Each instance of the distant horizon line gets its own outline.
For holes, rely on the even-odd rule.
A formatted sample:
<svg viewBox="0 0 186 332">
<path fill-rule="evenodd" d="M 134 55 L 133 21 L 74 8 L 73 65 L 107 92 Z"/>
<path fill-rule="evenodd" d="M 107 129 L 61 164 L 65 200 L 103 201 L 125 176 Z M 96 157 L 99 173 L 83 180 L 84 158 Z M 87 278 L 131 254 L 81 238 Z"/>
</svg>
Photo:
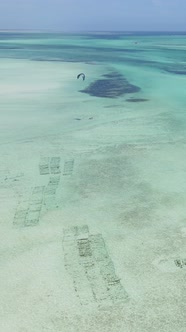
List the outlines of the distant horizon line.
<svg viewBox="0 0 186 332">
<path fill-rule="evenodd" d="M 143 33 L 147 32 L 154 33 L 186 33 L 186 30 L 61 30 L 43 29 L 1 29 L 0 27 L 0 32 L 24 32 L 47 33 Z"/>
</svg>

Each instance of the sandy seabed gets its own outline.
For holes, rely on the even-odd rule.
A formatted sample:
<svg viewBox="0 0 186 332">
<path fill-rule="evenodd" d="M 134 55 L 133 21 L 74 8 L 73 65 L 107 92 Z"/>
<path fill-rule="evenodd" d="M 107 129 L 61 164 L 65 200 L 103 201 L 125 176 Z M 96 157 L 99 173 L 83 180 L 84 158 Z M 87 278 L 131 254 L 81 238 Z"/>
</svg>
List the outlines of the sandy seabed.
<svg viewBox="0 0 186 332">
<path fill-rule="evenodd" d="M 184 332 L 186 323 L 185 279 L 186 267 L 186 222 L 185 205 L 186 197 L 185 170 L 185 142 L 181 134 L 174 140 L 170 137 L 164 122 L 165 114 L 157 103 L 155 109 L 153 103 L 133 105 L 125 103 L 123 98 L 113 100 L 95 98 L 78 92 L 89 80 L 85 82 L 76 80 L 76 74 L 84 70 L 93 81 L 98 74 L 104 73 L 103 68 L 89 64 L 61 63 L 34 62 L 19 60 L 1 60 L 0 68 L 4 68 L 0 83 L 1 130 L 0 135 L 1 140 L 0 149 L 1 158 L 0 171 L 0 295 L 0 331 L 5 332 L 39 332 L 43 331 L 62 332 L 80 331 L 133 332 L 156 331 L 169 332 Z"/>
</svg>

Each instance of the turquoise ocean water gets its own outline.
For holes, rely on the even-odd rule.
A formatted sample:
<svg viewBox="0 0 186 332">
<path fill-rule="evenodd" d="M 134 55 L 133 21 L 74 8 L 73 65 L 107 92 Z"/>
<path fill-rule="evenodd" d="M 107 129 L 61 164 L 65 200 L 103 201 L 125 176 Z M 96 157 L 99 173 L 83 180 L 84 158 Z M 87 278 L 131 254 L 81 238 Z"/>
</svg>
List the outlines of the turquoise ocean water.
<svg viewBox="0 0 186 332">
<path fill-rule="evenodd" d="M 150 110 L 154 109 L 154 112 L 159 112 L 159 117 L 154 118 L 154 130 L 155 128 L 155 121 L 162 121 L 162 132 L 156 136 L 156 140 L 160 140 L 161 135 L 165 135 L 165 131 L 163 134 L 163 125 L 167 130 L 167 140 L 175 140 L 184 135 L 185 123 L 185 113 L 184 109 L 185 101 L 185 78 L 186 74 L 185 41 L 186 37 L 184 33 L 182 34 L 171 33 L 167 34 L 159 33 L 119 33 L 105 33 L 74 35 L 52 34 L 41 34 L 1 33 L 0 38 L 0 57 L 2 61 L 9 60 L 18 60 L 21 67 L 21 60 L 29 60 L 31 71 L 32 62 L 43 65 L 46 61 L 51 71 L 52 64 L 63 62 L 85 64 L 92 64 L 92 71 L 98 75 L 87 75 L 87 84 L 100 78 L 100 74 L 107 74 L 107 72 L 116 71 L 124 76 L 129 82 L 138 86 L 142 91 L 130 96 L 148 99 L 148 103 L 132 105 L 135 111 L 138 107 L 148 109 L 148 117 L 151 112 L 151 118 L 156 115 Z M 11 78 L 11 69 L 15 69 L 12 61 L 10 65 L 4 66 L 3 61 L 1 67 L 1 81 L 12 78 L 14 84 L 17 79 L 16 75 L 23 77 L 23 72 L 18 69 L 16 73 L 13 70 Z M 26 70 L 30 67 L 25 65 L 25 77 L 29 80 L 29 74 Z M 116 100 L 113 104 L 123 102 L 126 98 Z M 101 98 L 96 100 L 102 106 L 104 102 Z M 63 79 L 63 73 L 61 73 L 61 79 Z M 72 78 L 69 74 L 72 84 Z M 75 97 L 71 94 L 71 98 Z M 10 69 L 9 73 L 6 72 Z"/>
<path fill-rule="evenodd" d="M 10 91 L 9 95 L 1 93 L 1 142 L 4 143 L 30 137 L 70 134 L 74 135 L 81 130 L 85 135 L 85 145 L 87 137 L 92 144 L 101 143 L 95 133 L 101 133 L 102 128 L 105 124 L 105 136 L 103 136 L 103 144 L 142 144 L 151 147 L 158 145 L 164 156 L 164 149 L 168 155 L 168 149 L 173 149 L 169 155 L 170 160 L 166 159 L 162 163 L 162 159 L 154 156 L 154 163 L 168 175 L 163 163 L 167 163 L 168 169 L 172 169 L 170 173 L 170 183 L 177 174 L 180 180 L 180 185 L 175 180 L 175 186 L 172 190 L 178 189 L 179 185 L 183 186 L 180 169 L 185 155 L 179 150 L 185 145 L 186 125 L 186 114 L 185 110 L 186 98 L 185 90 L 186 74 L 186 35 L 173 33 L 124 33 L 95 33 L 76 35 L 65 34 L 0 33 L 0 52 L 1 86 Z M 98 80 L 103 79 L 103 75 L 114 72 L 122 75 L 128 83 L 138 87 L 139 91 L 132 93 L 122 93 L 111 98 L 95 96 L 79 92 Z M 86 78 L 84 82 L 75 80 L 79 71 L 86 71 Z M 148 173 L 154 170 L 150 160 L 144 167 Z M 63 69 L 59 65 L 66 63 L 71 70 L 64 75 Z M 157 184 L 161 185 L 161 172 L 157 173 Z M 111 85 L 111 90 L 117 89 L 109 78 Z M 37 92 L 36 84 L 41 85 L 41 89 Z M 32 95 L 32 86 L 35 86 L 35 90 Z M 98 86 L 98 90 L 102 90 L 102 86 Z M 26 91 L 21 91 L 23 85 Z M 91 122 L 88 118 L 94 117 Z M 84 120 L 73 120 L 79 118 Z"/>
<path fill-rule="evenodd" d="M 47 303 L 49 313 L 55 303 L 56 310 L 63 310 L 57 288 L 63 277 L 59 262 L 63 256 L 61 246 L 63 229 L 85 225 L 91 234 L 98 233 L 103 237 L 122 284 L 130 298 L 136 302 L 125 313 L 130 320 L 134 311 L 138 314 L 132 330 L 145 331 L 140 316 L 147 312 L 153 317 L 147 323 L 147 331 L 151 330 L 152 319 L 155 332 L 159 330 L 159 321 L 167 322 L 164 331 L 183 331 L 183 325 L 177 330 L 177 320 L 182 324 L 181 313 L 184 303 L 182 298 L 184 282 L 179 272 L 185 269 L 186 247 L 185 243 L 186 229 L 186 91 L 186 33 L 130 33 L 116 32 L 79 34 L 23 33 L 8 33 L 0 33 L 0 152 L 1 156 L 0 173 L 0 190 L 1 206 L 0 227 L 4 234 L 1 246 L 5 259 L 1 262 L 5 272 L 2 278 L 2 298 L 14 313 L 15 298 L 20 300 L 19 306 L 31 306 L 34 317 L 32 322 L 28 318 L 26 325 L 29 332 L 35 328 L 33 321 L 39 317 L 40 304 L 33 308 L 34 298 L 25 299 L 23 291 L 19 290 L 18 283 L 30 294 L 32 287 L 38 291 L 41 298 L 46 296 L 44 289 L 37 284 L 39 278 L 44 281 L 46 289 L 55 293 L 52 304 Z M 6 281 L 10 271 L 4 264 L 9 258 L 15 272 L 7 286 Z M 20 255 L 24 266 L 24 260 L 31 263 L 22 269 L 15 259 Z M 76 79 L 79 72 L 85 72 L 86 80 Z M 6 287 L 10 287 L 12 294 L 9 298 L 3 292 Z M 64 306 L 76 308 L 78 303 L 72 304 L 69 299 Z M 21 329 L 21 310 L 16 316 L 18 325 Z M 98 331 L 103 330 L 102 323 L 98 323 Z M 123 330 L 129 324 L 123 319 Z M 32 263 L 38 273 L 31 272 Z M 46 263 L 42 265 L 38 257 L 43 258 Z M 82 319 L 81 331 L 86 330 Z M 50 325 L 53 331 L 58 331 L 56 326 Z M 153 316 L 157 306 L 161 310 Z M 79 293 L 80 301 L 86 295 Z M 46 280 L 48 274 L 53 282 Z M 30 274 L 35 283 L 30 282 Z M 70 297 L 64 291 L 63 296 Z M 65 319 L 60 326 L 65 326 Z"/>
</svg>

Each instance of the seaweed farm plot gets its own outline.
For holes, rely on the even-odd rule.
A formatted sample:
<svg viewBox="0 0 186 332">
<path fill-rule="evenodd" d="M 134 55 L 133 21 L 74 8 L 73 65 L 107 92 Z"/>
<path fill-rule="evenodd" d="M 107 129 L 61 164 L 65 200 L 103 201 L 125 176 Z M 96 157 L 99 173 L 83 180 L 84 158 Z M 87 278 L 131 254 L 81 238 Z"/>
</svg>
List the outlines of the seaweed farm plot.
<svg viewBox="0 0 186 332">
<path fill-rule="evenodd" d="M 28 226 L 34 226 L 38 224 L 39 222 L 43 201 L 44 186 L 38 186 L 33 189 L 30 199 L 28 200 L 30 201 L 21 201 L 18 206 L 14 217 L 14 221 L 13 224 L 17 226 L 23 226 L 21 227 Z"/>
<path fill-rule="evenodd" d="M 72 175 L 74 167 L 74 159 L 70 159 L 70 160 L 65 161 L 64 166 L 63 175 Z"/>
<path fill-rule="evenodd" d="M 29 207 L 28 213 L 25 222 L 25 226 L 32 226 L 38 224 L 42 207 L 43 199 L 44 186 L 40 186 L 42 187 L 35 187 L 32 193 L 30 202 Z"/>
<path fill-rule="evenodd" d="M 61 173 L 60 165 L 61 159 L 60 157 L 50 157 L 52 158 L 46 157 L 42 157 L 39 164 L 39 169 L 40 175 L 57 174 Z"/>
<path fill-rule="evenodd" d="M 24 227 L 26 224 L 26 218 L 28 214 L 29 206 L 29 205 L 28 201 L 23 201 L 19 203 L 15 214 L 14 217 L 13 225 L 14 224 L 16 226 L 20 226 Z"/>
<path fill-rule="evenodd" d="M 119 278 L 118 277 L 115 272 L 114 264 L 109 256 L 106 248 L 105 243 L 100 233 L 96 235 L 94 235 L 90 236 L 90 240 L 93 254 L 95 258 L 96 263 L 99 267 L 100 273 L 106 285 L 107 290 L 109 294 L 109 298 L 111 299 L 113 303 L 116 303 L 127 299 L 127 294 L 122 285 Z"/>
<path fill-rule="evenodd" d="M 45 189 L 44 196 L 44 202 L 45 206 L 47 209 L 56 207 L 56 193 L 59 186 L 60 179 L 60 175 L 52 175 L 49 180 L 48 184 Z"/>
<path fill-rule="evenodd" d="M 86 276 L 85 272 L 83 268 L 79 263 L 79 254 L 77 246 L 77 242 L 78 234 L 79 236 L 82 232 L 83 239 L 84 238 L 88 237 L 88 228 L 78 227 L 73 227 L 73 228 L 65 230 L 64 232 L 63 243 L 64 257 L 65 261 L 65 266 L 71 278 L 73 284 L 74 290 L 79 299 L 81 304 L 83 305 L 87 305 L 91 303 L 94 303 L 94 298 L 93 293 L 90 286 L 89 281 Z"/>
<path fill-rule="evenodd" d="M 67 270 L 72 279 L 74 289 L 82 305 L 87 305 L 93 303 L 100 305 L 111 305 L 124 302 L 128 300 L 128 296 L 119 279 L 115 272 L 114 265 L 109 255 L 104 241 L 101 234 L 89 235 L 88 227 L 86 225 L 78 227 L 73 227 L 64 231 L 63 244 L 65 264 Z"/>
<path fill-rule="evenodd" d="M 185 267 L 186 269 L 186 259 L 175 259 L 174 262 L 176 266 L 180 268 L 184 268 Z"/>
<path fill-rule="evenodd" d="M 61 172 L 60 167 L 60 159 L 61 161 L 60 157 L 52 157 L 50 160 L 50 168 L 51 174 L 59 174 Z"/>
<path fill-rule="evenodd" d="M 43 157 L 45 158 L 41 158 L 39 165 L 40 176 L 41 175 L 45 175 L 50 174 L 49 161 L 51 160 L 47 157 Z"/>
<path fill-rule="evenodd" d="M 15 173 L 10 171 L 6 169 L 4 170 L 0 170 L 0 183 L 2 187 L 7 188 L 16 188 L 20 183 L 23 179 L 24 177 L 24 173 L 22 172 Z"/>
</svg>

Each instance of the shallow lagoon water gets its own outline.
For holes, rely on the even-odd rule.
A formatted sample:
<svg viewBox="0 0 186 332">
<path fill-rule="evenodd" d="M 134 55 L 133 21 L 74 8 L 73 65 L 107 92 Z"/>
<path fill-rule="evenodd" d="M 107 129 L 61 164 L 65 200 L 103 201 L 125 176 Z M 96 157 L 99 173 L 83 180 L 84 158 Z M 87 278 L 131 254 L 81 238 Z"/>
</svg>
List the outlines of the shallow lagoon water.
<svg viewBox="0 0 186 332">
<path fill-rule="evenodd" d="M 5 332 L 14 331 L 118 331 L 185 331 L 185 299 L 186 247 L 185 243 L 186 231 L 186 185 L 185 181 L 186 163 L 185 151 L 186 135 L 185 90 L 186 78 L 184 74 L 186 63 L 185 51 L 186 39 L 185 34 L 102 34 L 74 35 L 52 34 L 11 34 L 5 33 L 0 35 L 0 151 L 1 155 L 0 176 L 0 204 L 1 208 L 0 225 L 1 235 L 0 252 L 1 330 Z M 100 92 L 98 97 L 80 91 L 116 72 L 130 84 L 139 87 L 139 91 L 102 97 Z M 80 72 L 86 73 L 86 81 L 75 79 Z M 144 102 L 127 102 L 131 99 L 148 99 Z"/>
</svg>

